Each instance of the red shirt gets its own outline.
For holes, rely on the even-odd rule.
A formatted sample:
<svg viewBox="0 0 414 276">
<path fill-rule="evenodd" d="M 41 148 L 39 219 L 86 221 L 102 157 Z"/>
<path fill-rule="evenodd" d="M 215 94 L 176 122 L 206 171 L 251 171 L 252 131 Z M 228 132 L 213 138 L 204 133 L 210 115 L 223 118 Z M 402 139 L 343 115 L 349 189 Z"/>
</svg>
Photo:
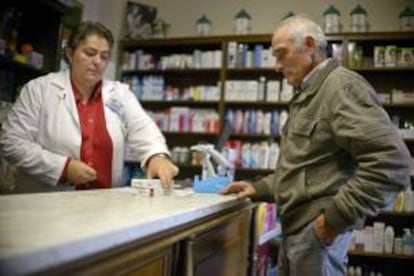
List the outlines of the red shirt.
<svg viewBox="0 0 414 276">
<path fill-rule="evenodd" d="M 112 141 L 107 130 L 104 112 L 104 108 L 101 91 L 102 87 L 102 82 L 98 83 L 95 90 L 86 103 L 82 103 L 79 91 L 72 79 L 72 87 L 74 94 L 80 122 L 82 139 L 81 144 L 81 150 L 80 154 L 81 160 L 96 170 L 97 174 L 97 180 L 84 185 L 78 186 L 75 188 L 80 189 L 109 188 L 111 187 L 112 158 Z"/>
</svg>

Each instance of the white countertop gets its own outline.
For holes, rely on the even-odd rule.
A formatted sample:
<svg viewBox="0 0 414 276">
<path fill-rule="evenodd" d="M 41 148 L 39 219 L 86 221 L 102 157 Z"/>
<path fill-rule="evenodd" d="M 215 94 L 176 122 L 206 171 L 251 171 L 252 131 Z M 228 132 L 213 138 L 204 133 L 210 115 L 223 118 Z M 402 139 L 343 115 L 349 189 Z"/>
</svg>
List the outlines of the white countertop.
<svg viewBox="0 0 414 276">
<path fill-rule="evenodd" d="M 121 245 L 195 220 L 210 215 L 239 204 L 234 196 L 224 196 L 216 194 L 194 194 L 180 195 L 174 191 L 171 196 L 147 197 L 140 195 L 132 188 L 119 188 L 117 189 L 63 192 L 30 194 L 8 195 L 0 196 L 0 275 L 7 275 L 24 274 L 39 271 Z"/>
</svg>

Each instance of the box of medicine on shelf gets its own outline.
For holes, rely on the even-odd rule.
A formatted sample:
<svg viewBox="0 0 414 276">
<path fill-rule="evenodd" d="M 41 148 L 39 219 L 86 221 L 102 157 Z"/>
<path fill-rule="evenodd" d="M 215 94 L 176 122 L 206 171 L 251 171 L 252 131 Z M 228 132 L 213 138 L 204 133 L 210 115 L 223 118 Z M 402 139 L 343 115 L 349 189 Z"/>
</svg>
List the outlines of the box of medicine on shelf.
<svg viewBox="0 0 414 276">
<path fill-rule="evenodd" d="M 374 49 L 374 66 L 377 67 L 383 67 L 385 64 L 385 47 L 381 46 L 375 46 Z"/>
<path fill-rule="evenodd" d="M 389 45 L 385 47 L 385 66 L 390 67 L 395 67 L 397 63 L 397 47 L 394 45 Z"/>
<path fill-rule="evenodd" d="M 26 63 L 38 69 L 42 69 L 43 67 L 43 55 L 37 52 L 33 51 L 23 54 L 26 56 Z"/>
<path fill-rule="evenodd" d="M 378 93 L 377 95 L 380 102 L 384 104 L 384 103 L 388 104 L 391 103 L 391 94 L 389 93 Z"/>
<path fill-rule="evenodd" d="M 406 47 L 402 48 L 401 49 L 401 56 L 400 54 L 398 61 L 397 59 L 398 66 L 414 66 L 414 48 Z"/>
<path fill-rule="evenodd" d="M 406 92 L 401 90 L 395 89 L 393 89 L 392 92 L 392 103 L 414 103 L 414 93 L 410 92 Z"/>
</svg>

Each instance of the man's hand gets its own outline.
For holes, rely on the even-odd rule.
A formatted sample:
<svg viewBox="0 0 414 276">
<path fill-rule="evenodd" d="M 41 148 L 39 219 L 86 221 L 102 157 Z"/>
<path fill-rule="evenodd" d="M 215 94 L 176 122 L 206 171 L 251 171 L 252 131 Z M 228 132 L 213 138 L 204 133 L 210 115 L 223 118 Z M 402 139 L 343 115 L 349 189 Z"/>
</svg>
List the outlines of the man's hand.
<svg viewBox="0 0 414 276">
<path fill-rule="evenodd" d="M 250 197 L 256 194 L 256 190 L 251 183 L 250 183 L 246 181 L 236 181 L 223 188 L 220 192 L 220 194 L 227 195 L 225 194 L 237 193 L 237 197 L 238 199 L 242 199 L 248 197 Z"/>
<path fill-rule="evenodd" d="M 96 170 L 91 167 L 85 163 L 81 161 L 72 159 L 69 163 L 68 166 L 66 176 L 66 180 L 72 184 L 75 185 L 82 185 L 95 180 L 97 179 L 97 175 Z"/>
<path fill-rule="evenodd" d="M 334 240 L 339 233 L 338 231 L 331 226 L 326 223 L 325 215 L 321 214 L 315 219 L 315 223 L 314 225 L 316 234 L 326 243 L 324 244 L 330 245 Z"/>
<path fill-rule="evenodd" d="M 170 159 L 169 159 L 164 156 L 160 155 L 156 155 L 150 159 L 147 166 L 147 177 L 151 179 L 157 177 L 160 179 L 161 184 L 164 189 L 168 189 L 172 183 L 172 179 L 177 175 L 178 175 L 179 171 L 178 167 L 173 164 Z"/>
</svg>

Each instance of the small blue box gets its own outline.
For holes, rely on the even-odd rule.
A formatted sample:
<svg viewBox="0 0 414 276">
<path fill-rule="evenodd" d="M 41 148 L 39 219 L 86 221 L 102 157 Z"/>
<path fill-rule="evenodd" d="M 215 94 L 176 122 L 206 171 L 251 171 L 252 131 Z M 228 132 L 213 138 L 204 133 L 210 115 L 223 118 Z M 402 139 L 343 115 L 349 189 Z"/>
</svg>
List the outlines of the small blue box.
<svg viewBox="0 0 414 276">
<path fill-rule="evenodd" d="M 207 179 L 203 180 L 200 180 L 198 175 L 197 174 L 194 178 L 194 183 L 193 188 L 196 193 L 218 193 L 226 186 L 231 182 L 229 178 L 227 177 L 220 176 L 216 177 L 211 177 Z"/>
</svg>

